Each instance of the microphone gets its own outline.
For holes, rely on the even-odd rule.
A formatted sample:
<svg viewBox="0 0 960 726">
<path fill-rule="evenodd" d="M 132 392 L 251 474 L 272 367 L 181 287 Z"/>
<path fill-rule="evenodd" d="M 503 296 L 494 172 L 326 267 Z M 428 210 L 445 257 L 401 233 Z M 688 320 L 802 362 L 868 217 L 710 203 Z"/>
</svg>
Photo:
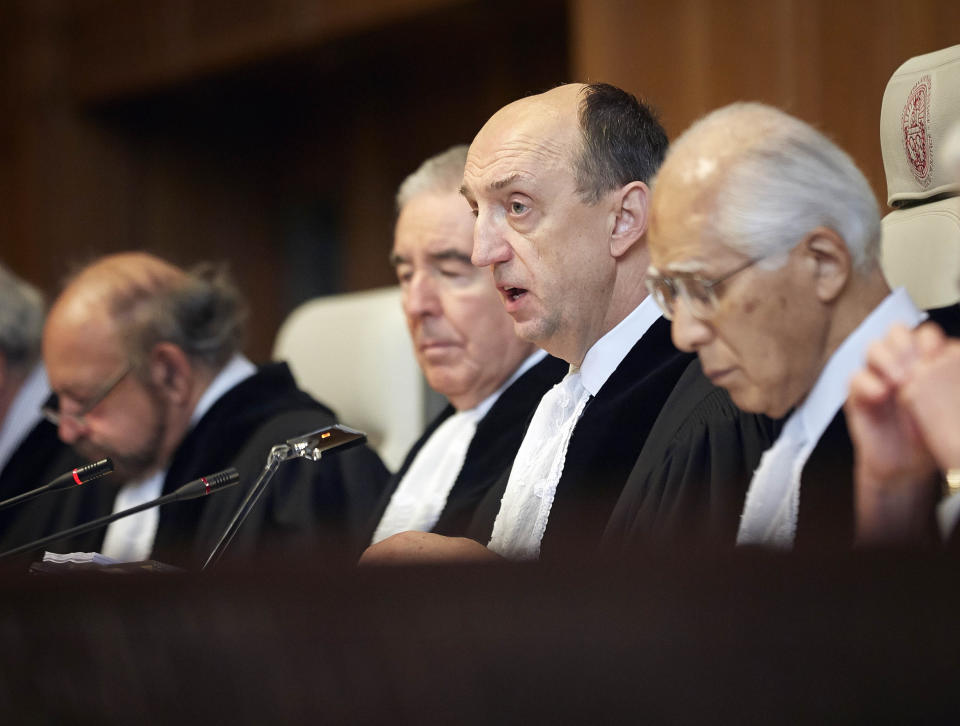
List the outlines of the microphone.
<svg viewBox="0 0 960 726">
<path fill-rule="evenodd" d="M 363 444 L 367 439 L 365 433 L 340 424 L 335 424 L 288 440 L 271 448 L 265 466 L 258 478 L 251 487 L 228 525 L 202 567 L 203 571 L 217 563 L 268 485 L 282 462 L 295 458 L 302 458 L 312 461 L 319 461 L 323 454 L 337 450 L 341 451 Z"/>
<path fill-rule="evenodd" d="M 185 484 L 171 493 L 142 504 L 53 534 L 1 553 L 0 558 L 36 549 L 42 546 L 58 540 L 82 534 L 107 525 L 114 521 L 140 512 L 150 508 L 177 501 L 183 501 L 197 498 L 220 491 L 237 483 L 241 477 L 235 468 L 230 468 L 211 475 L 199 478 Z"/>
<path fill-rule="evenodd" d="M 173 492 L 157 499 L 150 506 L 160 505 L 175 501 L 183 501 L 208 495 L 229 487 L 237 483 L 240 477 L 238 471 L 233 467 L 205 477 L 201 477 L 183 485 Z"/>
<path fill-rule="evenodd" d="M 59 476 L 47 484 L 37 488 L 0 502 L 0 510 L 28 501 L 43 494 L 85 484 L 110 474 L 113 470 L 113 463 L 108 457 L 96 462 L 74 469 Z"/>
</svg>

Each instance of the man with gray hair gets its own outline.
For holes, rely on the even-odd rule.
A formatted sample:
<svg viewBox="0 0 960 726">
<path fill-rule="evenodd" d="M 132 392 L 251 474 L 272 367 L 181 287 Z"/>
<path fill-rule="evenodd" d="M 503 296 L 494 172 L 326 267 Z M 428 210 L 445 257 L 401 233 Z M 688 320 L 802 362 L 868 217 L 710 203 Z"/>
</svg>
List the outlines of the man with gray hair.
<svg viewBox="0 0 960 726">
<path fill-rule="evenodd" d="M 509 465 L 520 444 L 527 420 L 543 394 L 566 374 L 566 364 L 516 336 L 511 319 L 504 310 L 490 270 L 471 265 L 474 217 L 459 193 L 468 147 L 461 144 L 427 160 L 401 184 L 397 196 L 398 215 L 391 258 L 401 290 L 403 308 L 418 363 L 431 387 L 449 400 L 449 404 L 428 426 L 388 484 L 375 518 L 372 544 L 403 531 L 430 531 L 446 535 L 465 534 L 476 506 Z"/>
<path fill-rule="evenodd" d="M 76 274 L 53 305 L 44 331 L 43 352 L 56 403 L 45 412 L 59 427 L 60 437 L 89 459 L 111 457 L 123 488 L 92 487 L 86 518 L 126 509 L 171 491 L 190 480 L 233 466 L 241 473 L 241 484 L 212 497 L 176 503 L 129 517 L 69 544 L 69 549 L 97 549 L 120 560 L 156 559 L 185 566 L 201 564 L 215 545 L 275 444 L 336 422 L 333 413 L 298 389 L 284 363 L 256 368 L 240 351 L 246 307 L 223 273 L 208 267 L 188 272 L 146 253 L 122 253 L 100 259 Z M 227 556 L 257 554 L 281 546 L 336 544 L 344 557 L 352 550 L 343 539 L 365 524 L 388 473 L 372 451 L 363 446 L 314 463 L 300 459 L 285 463 L 234 539 Z M 57 528 L 77 523 L 60 521 Z"/>
<path fill-rule="evenodd" d="M 58 440 L 55 428 L 42 419 L 41 407 L 50 394 L 46 373 L 40 358 L 40 345 L 45 312 L 45 303 L 40 292 L 0 264 L 0 500 L 12 497 L 41 485 L 78 464 L 80 459 Z M 29 505 L 5 510 L 0 514 L 0 543 L 13 545 L 18 543 L 7 537 L 13 522 L 30 509 Z"/>
<path fill-rule="evenodd" d="M 739 525 L 737 543 L 786 548 L 810 543 L 851 544 L 853 536 L 852 449 L 842 410 L 849 380 L 862 363 L 868 346 L 897 323 L 914 328 L 924 317 L 903 290 L 890 291 L 878 263 L 880 219 L 872 189 L 850 158 L 814 128 L 776 109 L 758 104 L 740 103 L 715 111 L 696 123 L 675 142 L 659 174 L 651 210 L 649 288 L 672 323 L 672 338 L 680 349 L 697 352 L 705 375 L 716 385 L 725 388 L 740 409 L 786 419 L 776 443 L 764 454 L 750 484 Z"/>
</svg>

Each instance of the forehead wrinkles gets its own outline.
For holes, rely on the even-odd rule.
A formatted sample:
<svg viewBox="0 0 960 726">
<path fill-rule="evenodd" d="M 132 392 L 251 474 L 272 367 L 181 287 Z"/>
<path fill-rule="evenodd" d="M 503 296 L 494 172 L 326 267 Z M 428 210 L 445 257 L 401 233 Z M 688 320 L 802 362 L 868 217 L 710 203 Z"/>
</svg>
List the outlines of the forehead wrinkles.
<svg viewBox="0 0 960 726">
<path fill-rule="evenodd" d="M 476 185 L 488 185 L 514 174 L 529 178 L 536 178 L 546 172 L 569 168 L 569 144 L 562 139 L 542 136 L 520 131 L 515 133 L 491 149 L 482 147 L 471 150 L 466 163 L 464 181 Z M 474 189 L 475 193 L 486 189 Z"/>
</svg>

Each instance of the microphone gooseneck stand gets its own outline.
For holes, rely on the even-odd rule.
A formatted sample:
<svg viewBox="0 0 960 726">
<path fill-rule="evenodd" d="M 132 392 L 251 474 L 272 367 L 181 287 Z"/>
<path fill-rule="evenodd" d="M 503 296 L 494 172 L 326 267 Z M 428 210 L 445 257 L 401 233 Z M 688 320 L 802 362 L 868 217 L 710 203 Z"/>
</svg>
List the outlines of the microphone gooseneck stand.
<svg viewBox="0 0 960 726">
<path fill-rule="evenodd" d="M 269 453 L 263 470 L 248 492 L 228 526 L 203 565 L 202 570 L 212 568 L 220 559 L 239 529 L 254 507 L 272 479 L 281 463 L 296 458 L 303 458 L 315 462 L 320 460 L 324 452 L 338 450 L 342 451 L 366 442 L 366 434 L 341 424 L 335 424 L 273 446 Z"/>
<path fill-rule="evenodd" d="M 306 458 L 318 462 L 323 454 L 319 448 L 311 447 L 309 440 L 292 444 L 289 442 L 273 446 L 269 452 L 265 466 L 239 507 L 233 518 L 203 565 L 202 571 L 215 565 L 222 556 L 224 552 L 274 476 L 281 463 L 294 458 Z"/>
</svg>

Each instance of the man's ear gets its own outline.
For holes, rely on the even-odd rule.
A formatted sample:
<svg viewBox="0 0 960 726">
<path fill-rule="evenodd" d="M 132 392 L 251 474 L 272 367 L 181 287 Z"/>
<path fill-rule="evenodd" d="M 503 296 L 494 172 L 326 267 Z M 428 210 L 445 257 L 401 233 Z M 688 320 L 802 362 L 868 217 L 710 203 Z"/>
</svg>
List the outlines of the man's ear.
<svg viewBox="0 0 960 726">
<path fill-rule="evenodd" d="M 825 227 L 818 227 L 811 232 L 802 244 L 804 253 L 808 258 L 814 273 L 814 283 L 818 299 L 823 303 L 832 302 L 839 296 L 851 278 L 853 265 L 852 258 L 845 242 L 836 231 Z"/>
<path fill-rule="evenodd" d="M 615 258 L 619 258 L 629 251 L 637 241 L 641 239 L 647 230 L 650 189 L 644 182 L 636 181 L 628 184 L 617 191 L 614 223 L 610 241 L 610 247 L 611 255 Z"/>
<path fill-rule="evenodd" d="M 175 344 L 167 342 L 156 343 L 150 354 L 150 373 L 153 384 L 163 395 L 176 404 L 184 404 L 189 400 L 194 377 L 193 366 L 184 351 Z"/>
</svg>

